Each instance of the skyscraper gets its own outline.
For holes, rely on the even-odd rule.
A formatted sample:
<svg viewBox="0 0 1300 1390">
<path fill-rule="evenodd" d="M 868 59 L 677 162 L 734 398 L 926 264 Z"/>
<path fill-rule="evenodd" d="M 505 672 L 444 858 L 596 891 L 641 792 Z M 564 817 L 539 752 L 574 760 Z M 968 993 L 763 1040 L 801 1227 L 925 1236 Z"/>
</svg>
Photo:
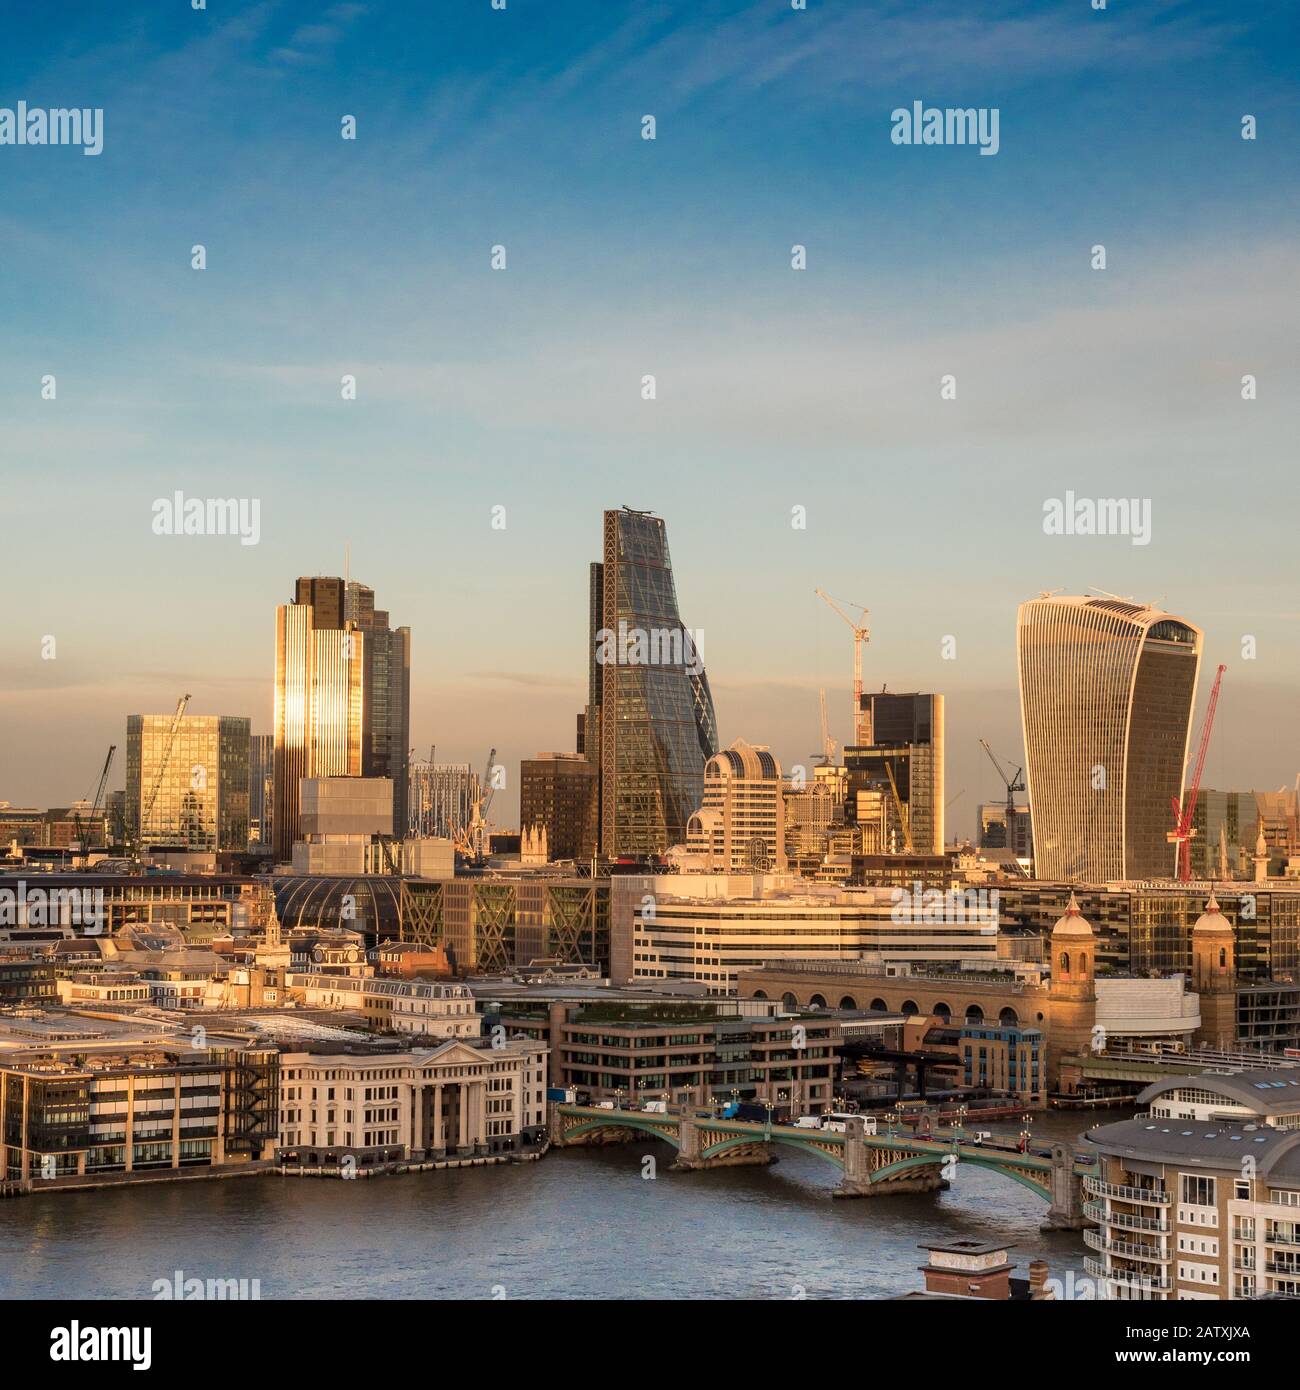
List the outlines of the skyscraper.
<svg viewBox="0 0 1300 1390">
<path fill-rule="evenodd" d="M 440 764 L 430 761 L 417 760 L 411 767 L 410 788 L 408 795 L 408 833 L 415 836 L 450 838 L 455 839 L 470 827 L 473 809 L 481 793 L 479 774 L 468 764 Z"/>
<path fill-rule="evenodd" d="M 1110 598 L 1043 596 L 1020 605 L 1017 626 L 1019 681 L 1036 873 L 1039 878 L 1095 883 L 1172 875 L 1175 849 L 1166 838 L 1173 824 L 1171 800 L 1181 795 L 1202 644 L 1201 630 L 1156 608 Z"/>
<path fill-rule="evenodd" d="M 718 750 L 712 699 L 696 636 L 681 625 L 664 522 L 650 513 L 626 509 L 605 511 L 603 557 L 590 571 L 589 697 L 584 722 L 584 754 L 599 767 L 600 849 L 609 859 L 655 857 L 685 838 L 689 817 L 702 803 L 704 762 Z"/>
<path fill-rule="evenodd" d="M 272 843 L 272 831 L 274 796 L 274 736 L 270 734 L 259 734 L 250 737 L 249 780 L 249 845 L 268 850 Z"/>
<path fill-rule="evenodd" d="M 175 715 L 128 715 L 125 818 L 142 843 L 168 843 L 202 851 L 245 850 L 248 843 L 250 720 L 245 717 L 184 715 L 172 734 Z"/>
<path fill-rule="evenodd" d="M 945 841 L 944 804 L 944 696 L 925 693 L 894 693 L 883 691 L 863 694 L 861 706 L 869 743 L 844 749 L 847 778 L 847 808 L 852 823 L 874 831 L 874 823 L 883 815 L 883 841 L 880 850 L 905 851 L 909 837 L 913 853 L 942 854 Z M 873 852 L 870 838 L 864 838 L 863 852 Z"/>
<path fill-rule="evenodd" d="M 294 602 L 277 608 L 273 827 L 276 859 L 289 860 L 299 827 L 300 784 L 303 777 L 353 776 L 386 777 L 393 781 L 394 826 L 405 826 L 409 745 L 410 629 L 390 629 L 387 612 L 375 609 L 373 589 L 335 577 L 304 577 L 297 580 Z"/>
</svg>

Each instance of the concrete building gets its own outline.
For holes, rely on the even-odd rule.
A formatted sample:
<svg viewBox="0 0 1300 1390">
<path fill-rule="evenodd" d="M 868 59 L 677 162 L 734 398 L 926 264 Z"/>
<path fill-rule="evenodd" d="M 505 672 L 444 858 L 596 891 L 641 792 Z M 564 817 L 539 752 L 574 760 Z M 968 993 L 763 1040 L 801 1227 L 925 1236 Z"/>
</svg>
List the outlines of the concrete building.
<svg viewBox="0 0 1300 1390">
<path fill-rule="evenodd" d="M 386 1163 L 477 1156 L 511 1151 L 545 1131 L 546 1046 L 518 1037 L 487 1047 L 454 1037 L 425 1049 L 392 1049 L 379 1044 L 323 1043 L 306 1050 L 284 1052 L 280 1062 L 284 1099 L 278 1160 L 286 1167 L 345 1171 Z"/>
<path fill-rule="evenodd" d="M 1171 826 L 1171 800 L 1181 796 L 1202 643 L 1201 630 L 1156 608 L 1115 599 L 1043 595 L 1020 605 L 1017 627 L 1020 696 L 1037 875 L 1074 883 L 1171 876 L 1176 851 L 1166 838 Z"/>
<path fill-rule="evenodd" d="M 242 717 L 186 714 L 176 724 L 175 715 L 130 715 L 127 721 L 125 808 L 127 823 L 141 843 L 161 842 L 200 851 L 245 850 L 248 842 L 249 800 L 250 720 Z"/>
<path fill-rule="evenodd" d="M 520 833 L 544 833 L 546 852 L 542 859 L 589 861 L 597 852 L 599 803 L 597 766 L 580 754 L 544 752 L 520 764 Z"/>
<path fill-rule="evenodd" d="M 1131 1120 L 1086 1131 L 1084 1144 L 1099 1157 L 1100 1175 L 1084 1178 L 1085 1216 L 1098 1224 L 1083 1235 L 1095 1255 L 1084 1262 L 1103 1298 L 1133 1300 L 1229 1300 L 1269 1294 L 1300 1295 L 1300 1081 L 1295 1072 L 1261 1070 L 1170 1079 L 1149 1087 L 1137 1098 L 1150 1112 Z"/>
<path fill-rule="evenodd" d="M 703 801 L 688 821 L 682 869 L 708 873 L 784 873 L 786 866 L 783 784 L 780 764 L 768 748 L 738 740 L 705 763 Z"/>
<path fill-rule="evenodd" d="M 873 952 L 884 965 L 997 961 L 997 913 L 977 904 L 972 908 L 936 893 L 934 903 L 901 890 L 822 887 L 785 875 L 619 875 L 612 881 L 611 976 L 621 982 L 659 979 L 697 981 L 717 996 L 733 993 L 742 971 L 785 959 L 853 960 Z"/>
<path fill-rule="evenodd" d="M 604 1001 L 540 1001 L 510 998 L 496 1003 L 487 1020 L 503 1024 L 512 1036 L 522 1034 L 549 1044 L 551 1085 L 578 1090 L 592 1101 L 613 1100 L 632 1105 L 661 1100 L 685 1106 L 735 1100 L 769 1102 L 791 1113 L 819 1113 L 833 1104 L 841 1028 L 839 1018 L 807 1011 L 792 1015 L 771 1006 L 742 1008 L 734 1001 L 664 999 L 651 1002 L 614 998 Z"/>
<path fill-rule="evenodd" d="M 367 1026 L 375 1030 L 440 1037 L 477 1038 L 481 1035 L 481 1021 L 468 988 L 458 984 L 349 974 L 291 973 L 285 978 L 288 996 L 310 1009 L 336 1009 L 364 1015 Z"/>
</svg>

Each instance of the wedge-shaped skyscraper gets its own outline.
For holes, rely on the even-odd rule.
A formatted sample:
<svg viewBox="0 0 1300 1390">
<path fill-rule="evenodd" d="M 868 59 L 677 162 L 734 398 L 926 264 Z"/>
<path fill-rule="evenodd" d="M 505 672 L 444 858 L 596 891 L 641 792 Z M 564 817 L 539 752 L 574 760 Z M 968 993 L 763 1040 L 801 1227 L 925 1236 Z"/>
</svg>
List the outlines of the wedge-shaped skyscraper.
<svg viewBox="0 0 1300 1390">
<path fill-rule="evenodd" d="M 1021 707 L 1037 877 L 1090 883 L 1171 876 L 1176 851 L 1166 838 L 1173 825 L 1172 798 L 1181 796 L 1202 645 L 1200 629 L 1156 608 L 1109 598 L 1045 596 L 1022 603 L 1018 613 L 1017 640 Z"/>
<path fill-rule="evenodd" d="M 649 513 L 623 509 L 604 512 L 603 560 L 591 565 L 589 691 L 584 730 L 585 755 L 599 766 L 600 849 L 609 859 L 652 859 L 686 838 L 688 818 L 702 803 L 704 762 L 718 750 L 712 699 L 696 634 L 681 626 L 664 521 Z"/>
</svg>

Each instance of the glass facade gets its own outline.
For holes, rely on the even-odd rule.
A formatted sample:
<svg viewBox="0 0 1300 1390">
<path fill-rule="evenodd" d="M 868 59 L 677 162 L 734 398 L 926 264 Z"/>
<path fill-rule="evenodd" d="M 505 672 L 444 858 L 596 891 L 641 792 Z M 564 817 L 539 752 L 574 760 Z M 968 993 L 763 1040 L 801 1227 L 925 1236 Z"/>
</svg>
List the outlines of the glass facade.
<svg viewBox="0 0 1300 1390">
<path fill-rule="evenodd" d="M 1200 630 L 1157 610 L 1119 600 L 1052 596 L 1020 605 L 1017 635 L 1020 690 L 1036 873 L 1042 879 L 1095 883 L 1172 876 L 1175 851 L 1166 838 L 1173 825 L 1172 800 L 1181 794 L 1202 641 Z"/>
<path fill-rule="evenodd" d="M 143 842 L 182 845 L 189 850 L 244 850 L 248 844 L 250 797 L 250 719 L 240 717 L 184 715 L 171 738 L 173 715 L 131 715 L 127 722 L 126 818 Z"/>
<path fill-rule="evenodd" d="M 704 762 L 717 751 L 716 720 L 707 679 L 694 636 L 681 625 L 664 522 L 656 516 L 624 509 L 604 513 L 604 559 L 592 568 L 591 601 L 590 704 L 585 722 L 587 754 L 600 768 L 600 846 L 607 858 L 650 859 L 685 840 L 688 817 L 702 803 Z"/>
</svg>

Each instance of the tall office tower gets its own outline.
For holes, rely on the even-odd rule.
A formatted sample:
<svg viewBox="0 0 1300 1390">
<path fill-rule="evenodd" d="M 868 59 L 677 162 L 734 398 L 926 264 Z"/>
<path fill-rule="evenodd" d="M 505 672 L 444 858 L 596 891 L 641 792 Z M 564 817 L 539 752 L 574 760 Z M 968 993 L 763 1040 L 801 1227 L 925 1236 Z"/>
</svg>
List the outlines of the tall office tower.
<svg viewBox="0 0 1300 1390">
<path fill-rule="evenodd" d="M 925 693 L 890 693 L 884 691 L 862 695 L 863 721 L 871 742 L 843 750 L 848 785 L 847 810 L 851 822 L 872 833 L 883 817 L 884 851 L 905 852 L 910 838 L 911 851 L 920 854 L 941 854 L 944 849 L 944 696 Z"/>
<path fill-rule="evenodd" d="M 456 838 L 469 827 L 474 806 L 480 796 L 480 778 L 468 764 L 441 764 L 420 760 L 411 765 L 408 822 L 409 834 L 422 837 Z"/>
<path fill-rule="evenodd" d="M 126 821 L 142 843 L 166 843 L 206 851 L 247 849 L 249 817 L 250 719 L 244 717 L 184 715 L 172 738 L 173 714 L 127 716 Z"/>
<path fill-rule="evenodd" d="M 274 736 L 270 734 L 251 735 L 249 765 L 249 846 L 268 850 L 272 843 L 272 829 L 274 796 L 273 761 Z"/>
<path fill-rule="evenodd" d="M 371 588 L 335 577 L 299 577 L 293 603 L 277 608 L 273 830 L 276 859 L 288 860 L 299 831 L 300 784 L 303 777 L 356 776 L 389 778 L 393 782 L 394 826 L 405 826 L 409 759 L 410 628 L 391 629 L 386 612 L 375 610 Z"/>
<path fill-rule="evenodd" d="M 600 851 L 610 859 L 654 858 L 684 839 L 689 816 L 702 804 L 704 762 L 717 751 L 716 725 L 711 695 L 698 646 L 679 614 L 664 521 L 652 514 L 625 509 L 603 513 L 603 560 L 590 566 L 589 698 L 584 723 L 584 755 L 599 767 Z"/>
<path fill-rule="evenodd" d="M 779 762 L 766 746 L 753 746 L 740 739 L 708 760 L 705 767 L 702 806 L 689 818 L 686 846 L 700 857 L 707 872 L 738 873 L 785 871 L 787 867 L 783 781 Z"/>
<path fill-rule="evenodd" d="M 1017 629 L 1020 696 L 1037 878 L 1094 883 L 1171 876 L 1176 851 L 1166 837 L 1172 826 L 1172 799 L 1181 795 L 1202 645 L 1201 630 L 1156 608 L 1109 598 L 1042 596 L 1019 606 Z"/>
<path fill-rule="evenodd" d="M 1031 817 L 1027 806 L 1015 806 L 1011 818 L 1010 835 L 1007 826 L 1008 816 L 1005 802 L 981 803 L 978 808 L 978 847 L 988 849 L 1010 849 L 1017 858 L 1032 859 L 1032 842 Z"/>
<path fill-rule="evenodd" d="M 520 833 L 545 831 L 548 859 L 588 860 L 596 853 L 598 808 L 597 769 L 579 753 L 542 752 L 531 760 L 522 760 L 520 775 Z"/>
</svg>

